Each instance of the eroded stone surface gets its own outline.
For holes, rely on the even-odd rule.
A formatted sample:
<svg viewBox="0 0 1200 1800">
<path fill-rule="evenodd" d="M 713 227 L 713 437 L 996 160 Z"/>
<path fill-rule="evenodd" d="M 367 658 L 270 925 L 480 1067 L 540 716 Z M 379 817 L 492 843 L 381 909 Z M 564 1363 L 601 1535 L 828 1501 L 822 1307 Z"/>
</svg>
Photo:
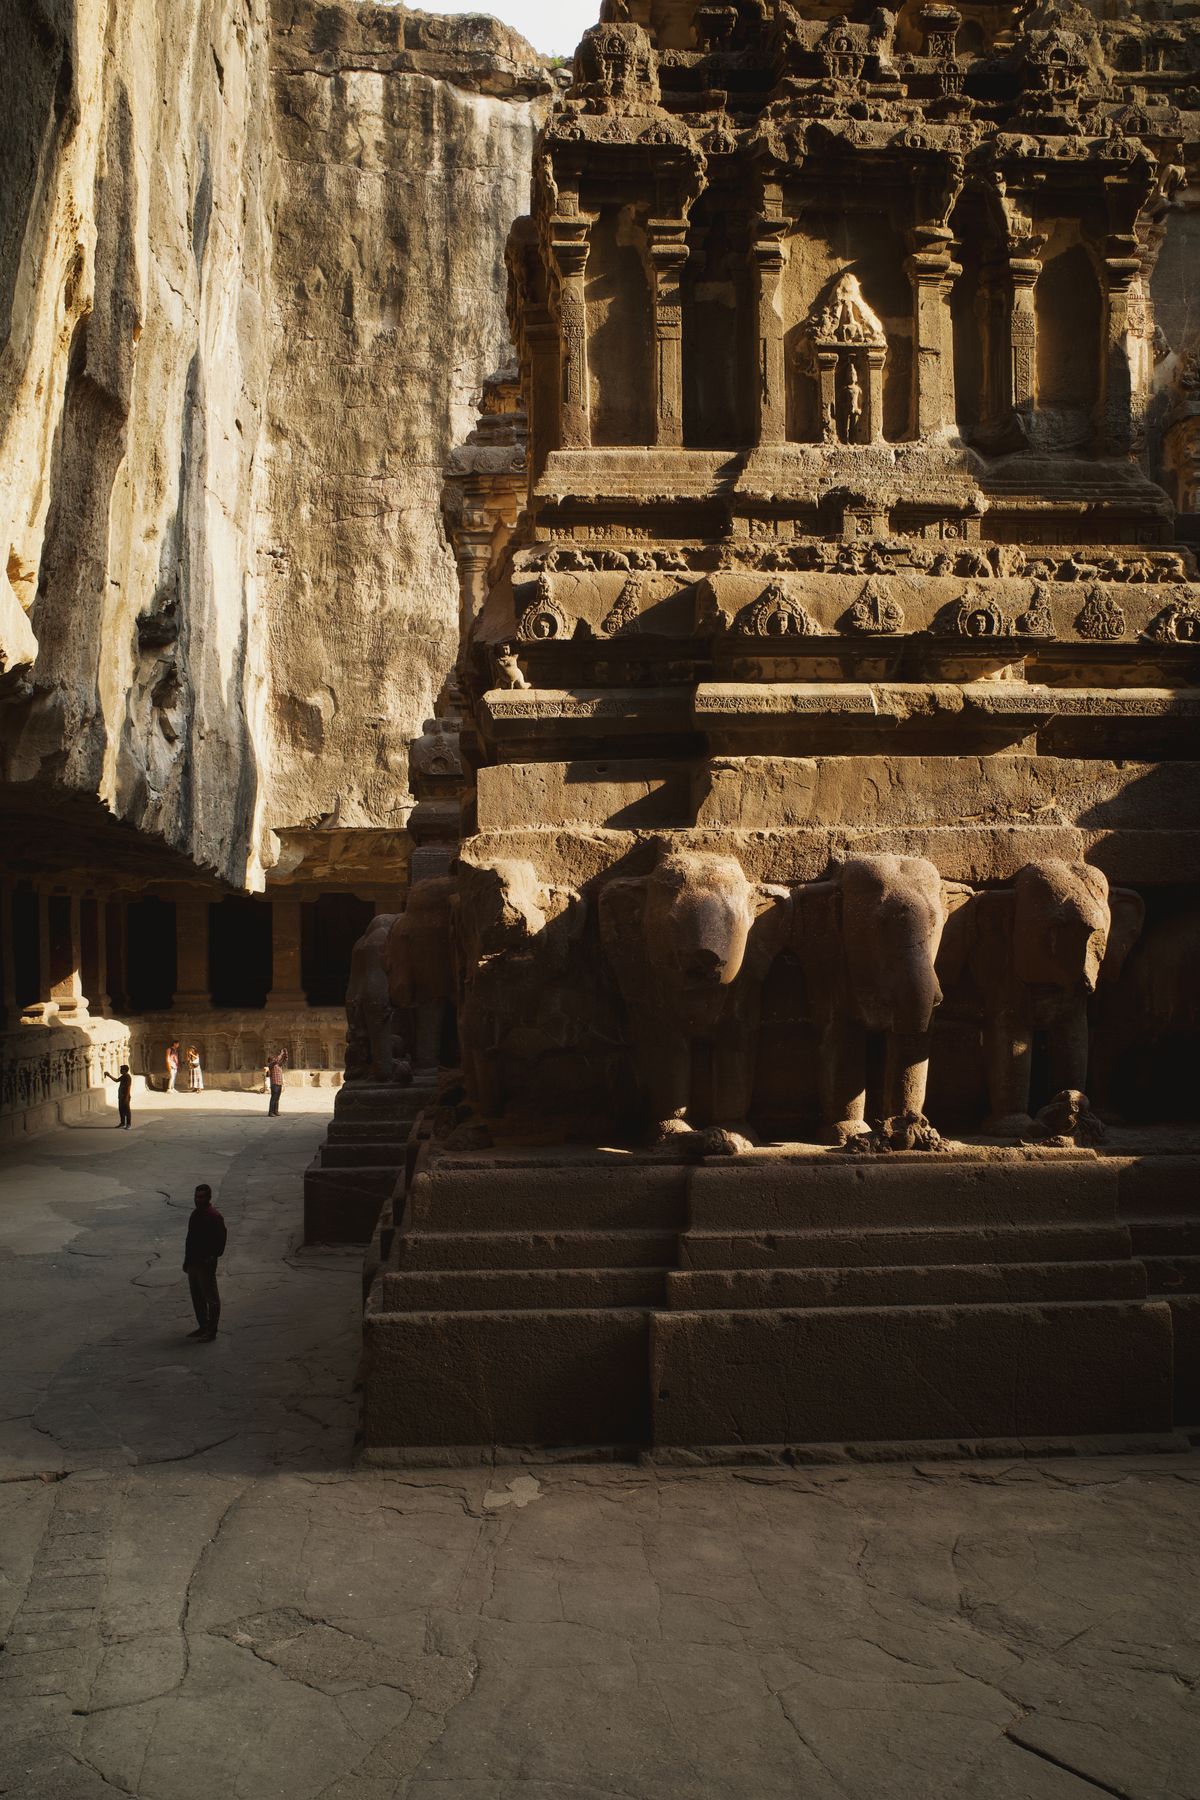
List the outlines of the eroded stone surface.
<svg viewBox="0 0 1200 1800">
<path fill-rule="evenodd" d="M 1081 1800 L 1099 1790 L 1142 1800 L 1189 1800 L 1194 1791 L 1196 1511 L 1200 1477 L 1195 1455 L 1068 1456 L 955 1461 L 742 1468 L 518 1465 L 384 1471 L 350 1467 L 358 1276 L 353 1261 L 291 1252 L 296 1174 L 325 1122 L 289 1095 L 278 1123 L 240 1095 L 143 1112 L 132 1135 L 61 1129 L 4 1158 L 0 1243 L 6 1423 L 0 1473 L 0 1788 L 31 1800 L 96 1800 L 119 1791 L 143 1800 L 251 1800 L 273 1795 L 328 1800 L 610 1800 L 970 1796 L 972 1800 Z M 190 1322 L 177 1253 L 185 1216 L 154 1191 L 164 1166 L 181 1192 L 207 1172 L 231 1225 L 224 1314 L 229 1340 L 206 1349 L 180 1340 Z M 226 1441 L 206 1449 L 200 1382 L 211 1392 Z"/>
</svg>

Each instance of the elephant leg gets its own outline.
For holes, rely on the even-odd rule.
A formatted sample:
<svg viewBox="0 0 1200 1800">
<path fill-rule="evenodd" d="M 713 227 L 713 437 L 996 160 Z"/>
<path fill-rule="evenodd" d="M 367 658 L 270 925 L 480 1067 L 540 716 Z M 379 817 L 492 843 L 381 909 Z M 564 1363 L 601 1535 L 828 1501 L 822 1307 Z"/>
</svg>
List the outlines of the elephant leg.
<svg viewBox="0 0 1200 1800">
<path fill-rule="evenodd" d="M 887 1035 L 883 1089 L 883 1109 L 885 1116 L 890 1117 L 906 1114 L 923 1117 L 929 1065 L 929 1034 L 925 1032 L 908 1032 L 892 1031 Z"/>
<path fill-rule="evenodd" d="M 429 1070 L 438 1067 L 443 1015 L 443 1006 L 441 1002 L 424 1002 L 415 1007 L 414 1064 L 418 1069 Z"/>
<path fill-rule="evenodd" d="M 1028 1130 L 1032 1123 L 1029 1113 L 1029 1102 L 1032 1056 L 1032 1031 L 1025 1021 L 1008 1014 L 1002 1014 L 989 1021 L 986 1034 L 990 1114 L 985 1123 L 985 1130 L 999 1136 L 1017 1136 Z"/>
<path fill-rule="evenodd" d="M 837 1143 L 866 1131 L 865 1050 L 865 1030 L 855 1019 L 843 1018 L 828 1022 L 822 1034 L 820 1050 L 820 1091 L 824 1126 L 828 1140 Z"/>
<path fill-rule="evenodd" d="M 1047 1035 L 1047 1072 L 1051 1095 L 1065 1089 L 1086 1090 L 1089 1072 L 1089 1031 L 1086 1004 L 1080 1003 L 1052 1025 Z"/>
<path fill-rule="evenodd" d="M 745 1123 L 752 1097 L 753 1075 L 753 1036 L 748 1037 L 742 1030 L 730 1030 L 728 1035 L 714 1044 L 712 1056 L 713 1118 L 717 1125 L 735 1129 L 745 1136 Z"/>
<path fill-rule="evenodd" d="M 661 1027 L 647 1040 L 643 1040 L 638 1059 L 642 1077 L 642 1083 L 651 1115 L 653 1134 L 656 1139 L 691 1129 L 687 1119 L 691 1082 L 691 1043 L 683 1034 L 662 1034 Z"/>
</svg>

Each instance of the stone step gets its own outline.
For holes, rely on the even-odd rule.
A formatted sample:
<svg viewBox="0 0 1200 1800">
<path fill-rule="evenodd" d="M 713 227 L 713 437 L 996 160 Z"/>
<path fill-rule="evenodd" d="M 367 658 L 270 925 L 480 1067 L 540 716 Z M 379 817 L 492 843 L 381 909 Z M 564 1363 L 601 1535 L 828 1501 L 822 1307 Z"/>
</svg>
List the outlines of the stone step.
<svg viewBox="0 0 1200 1800">
<path fill-rule="evenodd" d="M 666 1268 L 574 1268 L 489 1270 L 385 1271 L 380 1281 L 379 1304 L 382 1311 L 475 1311 L 660 1307 L 666 1302 Z"/>
<path fill-rule="evenodd" d="M 602 1445 L 630 1452 L 650 1441 L 649 1346 L 651 1313 L 647 1308 L 416 1313 L 381 1310 L 378 1280 L 368 1297 L 363 1323 L 363 1436 L 365 1447 L 404 1445 L 413 1449 L 504 1444 L 558 1449 Z"/>
<path fill-rule="evenodd" d="M 774 1445 L 937 1438 L 964 1439 L 1169 1430 L 1172 1423 L 1172 1319 L 1165 1301 L 1088 1302 L 658 1312 L 651 1316 L 652 1441 L 661 1445 Z"/>
<path fill-rule="evenodd" d="M 978 1157 L 931 1154 L 877 1158 L 738 1158 L 697 1167 L 691 1173 L 689 1214 L 692 1228 L 747 1230 L 937 1226 L 971 1228 L 1019 1225 L 1113 1223 L 1116 1217 L 1119 1170 L 1105 1166 L 1089 1153 L 1040 1152 Z"/>
<path fill-rule="evenodd" d="M 304 1180 L 304 1243 L 370 1243 L 381 1211 L 390 1199 L 398 1180 L 397 1168 L 390 1166 L 343 1169 L 322 1167 L 319 1154 L 306 1170 Z"/>
<path fill-rule="evenodd" d="M 636 1175 L 618 1158 L 611 1164 L 461 1163 L 442 1157 L 415 1175 L 409 1193 L 405 1229 L 450 1231 L 507 1229 L 512 1230 L 681 1228 L 685 1221 L 689 1169 L 680 1165 L 637 1164 Z"/>
<path fill-rule="evenodd" d="M 1123 1164 L 1120 1171 L 1119 1204 L 1122 1216 L 1130 1220 L 1191 1218 L 1200 1222 L 1200 1156 L 1182 1155 L 1146 1155 Z"/>
<path fill-rule="evenodd" d="M 1200 1255 L 1200 1220 L 1179 1220 L 1157 1221 L 1135 1222 L 1129 1227 L 1134 1253 L 1142 1257 L 1171 1257 Z"/>
<path fill-rule="evenodd" d="M 412 1121 L 404 1118 L 388 1117 L 340 1120 L 335 1118 L 330 1123 L 325 1140 L 330 1143 L 361 1143 L 406 1141 L 410 1132 Z"/>
<path fill-rule="evenodd" d="M 1148 1290 L 1145 1266 L 1129 1259 L 1116 1262 L 972 1264 L 805 1269 L 799 1268 L 669 1271 L 666 1280 L 667 1307 L 674 1310 L 962 1304 L 1144 1298 Z"/>
<path fill-rule="evenodd" d="M 1200 1295 L 1200 1254 L 1173 1256 L 1150 1257 L 1145 1260 L 1150 1292 L 1170 1298 L 1173 1295 Z"/>
<path fill-rule="evenodd" d="M 422 1231 L 404 1234 L 397 1240 L 395 1260 L 400 1268 L 413 1271 L 462 1271 L 603 1268 L 647 1268 L 671 1266 L 677 1258 L 678 1232 L 645 1232 L 616 1230 L 607 1232 L 568 1231 L 551 1233 L 467 1232 L 462 1233 Z"/>
<path fill-rule="evenodd" d="M 405 1143 L 394 1139 L 390 1141 L 377 1140 L 361 1143 L 327 1142 L 321 1146 L 318 1154 L 324 1168 L 352 1167 L 389 1166 L 398 1171 L 403 1167 L 406 1153 Z"/>
<path fill-rule="evenodd" d="M 906 1266 L 979 1263 L 1062 1262 L 1127 1259 L 1131 1252 L 1130 1228 L 1117 1224 L 1094 1226 L 943 1228 L 909 1230 L 874 1227 L 843 1230 L 808 1230 L 765 1232 L 688 1231 L 680 1240 L 678 1261 L 683 1268 L 722 1270 L 761 1268 L 845 1268 L 890 1265 Z"/>
<path fill-rule="evenodd" d="M 411 1453 L 452 1445 L 487 1452 L 492 1446 L 694 1446 L 733 1447 L 1161 1432 L 1172 1427 L 1172 1308 L 1163 1300 L 952 1305 L 673 1310 L 607 1308 L 387 1311 L 377 1279 L 364 1314 L 364 1437 L 366 1448 L 406 1445 Z"/>
</svg>

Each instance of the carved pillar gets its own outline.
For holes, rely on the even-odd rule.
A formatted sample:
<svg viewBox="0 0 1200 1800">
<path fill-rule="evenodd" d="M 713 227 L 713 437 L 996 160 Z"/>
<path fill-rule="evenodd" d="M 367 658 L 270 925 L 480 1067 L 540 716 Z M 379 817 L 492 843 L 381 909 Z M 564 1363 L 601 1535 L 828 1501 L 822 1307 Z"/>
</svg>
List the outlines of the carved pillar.
<svg viewBox="0 0 1200 1800">
<path fill-rule="evenodd" d="M 560 352 L 558 328 L 547 306 L 538 306 L 527 311 L 524 324 L 524 338 L 529 350 L 530 374 L 527 396 L 530 468 L 535 478 L 543 471 L 548 453 L 559 446 L 560 410 L 557 402 L 560 386 Z"/>
<path fill-rule="evenodd" d="M 906 265 L 914 295 L 914 354 L 913 431 L 917 438 L 939 435 L 952 427 L 955 417 L 952 322 L 949 302 L 950 286 L 959 271 L 952 259 L 952 232 L 944 226 L 924 225 L 909 232 L 911 252 Z"/>
<path fill-rule="evenodd" d="M 780 298 L 781 277 L 784 265 L 783 243 L 788 223 L 781 212 L 781 191 L 773 185 L 764 191 L 763 209 L 754 222 L 751 256 L 755 280 L 757 364 L 756 381 L 759 444 L 783 444 L 787 435 L 787 418 L 783 321 Z"/>
<path fill-rule="evenodd" d="M 650 219 L 647 225 L 647 252 L 653 276 L 655 327 L 656 444 L 665 446 L 683 444 L 682 315 L 680 277 L 688 256 L 686 219 Z"/>
<path fill-rule="evenodd" d="M 558 322 L 561 371 L 559 444 L 564 449 L 589 448 L 591 443 L 585 272 L 589 250 L 588 232 L 593 218 L 583 213 L 553 219 L 551 247 L 558 279 Z"/>
<path fill-rule="evenodd" d="M 887 346 L 867 346 L 863 352 L 867 373 L 866 418 L 863 436 L 866 442 L 877 443 L 883 442 L 883 372 Z"/>
<path fill-rule="evenodd" d="M 125 900 L 109 900 L 105 907 L 104 927 L 106 974 L 110 1006 L 120 1011 L 128 1008 L 127 956 L 127 921 Z"/>
<path fill-rule="evenodd" d="M 209 938 L 208 934 L 209 904 L 203 900 L 176 901 L 176 981 L 174 1004 L 177 1009 L 204 1010 L 210 1008 Z"/>
<path fill-rule="evenodd" d="M 81 966 L 80 900 L 78 894 L 67 895 L 42 895 L 43 907 L 40 920 L 42 949 L 43 991 L 47 998 L 42 1017 L 55 1015 L 63 1024 L 88 1017 L 88 1002 L 83 993 Z"/>
<path fill-rule="evenodd" d="M 1010 389 L 1006 398 L 1013 411 L 1030 414 L 1035 404 L 1037 336 L 1034 290 L 1042 267 L 1038 254 L 1017 254 L 1009 255 L 1008 266 L 1011 282 L 1011 298 L 1009 319 L 1010 371 Z"/>
<path fill-rule="evenodd" d="M 1105 340 L 1101 349 L 1100 394 L 1100 439 L 1105 454 L 1117 456 L 1126 455 L 1135 445 L 1134 395 L 1139 336 L 1137 315 L 1140 289 L 1134 287 L 1142 270 L 1134 235 L 1114 232 L 1106 241 L 1106 254 L 1101 265 L 1105 304 Z"/>
<path fill-rule="evenodd" d="M 112 1005 L 108 982 L 107 913 L 109 904 L 105 898 L 97 898 L 95 902 L 96 942 L 96 991 L 94 997 L 94 1010 L 104 1017 L 111 1017 Z"/>
<path fill-rule="evenodd" d="M 488 579 L 493 537 L 492 523 L 489 514 L 468 495 L 463 511 L 462 524 L 453 536 L 459 570 L 460 612 L 459 626 L 460 654 L 464 654 L 469 641 L 471 627 L 482 610 L 488 591 Z"/>
<path fill-rule="evenodd" d="M 266 1001 L 267 1009 L 277 1009 L 304 1007 L 307 1003 L 301 976 L 301 910 L 299 901 L 276 898 L 272 901 L 272 983 Z"/>
</svg>

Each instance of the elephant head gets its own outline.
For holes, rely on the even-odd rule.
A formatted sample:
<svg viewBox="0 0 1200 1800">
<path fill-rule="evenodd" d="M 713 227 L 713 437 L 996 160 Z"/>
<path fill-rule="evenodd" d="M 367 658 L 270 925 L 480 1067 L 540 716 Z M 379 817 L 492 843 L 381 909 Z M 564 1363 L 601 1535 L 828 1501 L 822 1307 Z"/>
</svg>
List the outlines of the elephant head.
<svg viewBox="0 0 1200 1800">
<path fill-rule="evenodd" d="M 1085 864 L 1049 858 L 1023 866 L 1009 889 L 981 891 L 954 916 L 939 966 L 945 980 L 954 980 L 967 969 L 982 1000 L 988 1060 L 991 1128 L 1007 1136 L 1028 1129 L 1033 1043 L 1038 1032 L 1045 1035 L 1049 1091 L 1086 1090 L 1089 1058 L 1088 1000 L 1100 982 L 1115 978 L 1140 932 L 1145 908 L 1140 896 L 1128 889 L 1110 889 L 1103 872 Z"/>
<path fill-rule="evenodd" d="M 513 1103 L 554 1111 L 555 1075 L 569 1088 L 575 1063 L 564 1052 L 578 1053 L 593 1031 L 594 1023 L 587 996 L 588 971 L 571 960 L 586 919 L 586 903 L 575 888 L 545 882 L 532 862 L 524 859 L 497 859 L 486 864 L 461 860 L 456 866 L 455 945 L 460 993 L 460 1033 L 464 1072 L 471 1097 L 488 1116 L 497 1117 Z"/>
<path fill-rule="evenodd" d="M 886 1034 L 881 1104 L 884 1119 L 907 1119 L 923 1126 L 931 1022 L 942 997 L 934 966 L 951 897 L 935 865 L 922 858 L 886 854 L 848 858 L 834 878 L 796 888 L 794 947 L 803 967 L 814 1021 L 820 1030 L 819 1080 L 824 1128 L 830 1140 L 839 1143 L 866 1130 L 867 1076 L 866 1032 Z"/>
<path fill-rule="evenodd" d="M 942 995 L 934 969 L 946 914 L 942 879 L 935 865 L 923 858 L 881 855 L 850 858 L 841 869 L 841 925 L 851 995 L 857 1016 L 868 1030 L 927 1033 Z"/>
<path fill-rule="evenodd" d="M 686 1116 L 691 1100 L 692 1044 L 702 1041 L 712 1046 L 713 1110 L 720 1124 L 743 1122 L 751 1090 L 760 983 L 786 938 L 791 906 L 787 889 L 751 883 L 735 858 L 674 847 L 662 840 L 654 867 L 645 876 L 616 878 L 604 886 L 598 899 L 602 942 L 625 1002 L 635 1054 L 659 1131 L 688 1128 Z"/>
<path fill-rule="evenodd" d="M 462 861 L 456 867 L 458 932 L 463 978 L 468 980 L 471 967 L 476 963 L 507 952 L 526 950 L 540 937 L 547 949 L 552 938 L 556 954 L 565 947 L 564 940 L 577 934 L 583 922 L 583 901 L 575 889 L 543 882 L 532 861 L 500 858 L 485 865 Z M 567 926 L 566 932 L 549 931 L 561 918 Z"/>
</svg>

